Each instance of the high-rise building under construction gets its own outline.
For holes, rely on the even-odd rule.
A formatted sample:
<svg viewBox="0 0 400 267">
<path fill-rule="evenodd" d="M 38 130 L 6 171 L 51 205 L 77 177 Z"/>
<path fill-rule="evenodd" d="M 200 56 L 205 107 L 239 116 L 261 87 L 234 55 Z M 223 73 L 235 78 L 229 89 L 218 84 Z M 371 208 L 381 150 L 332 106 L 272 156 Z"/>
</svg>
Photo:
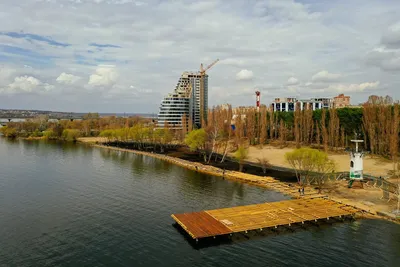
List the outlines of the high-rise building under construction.
<svg viewBox="0 0 400 267">
<path fill-rule="evenodd" d="M 168 125 L 169 128 L 180 129 L 184 127 L 188 127 L 191 125 L 197 128 L 201 128 L 202 124 L 207 121 L 208 105 L 208 75 L 201 75 L 200 73 L 190 72 L 183 72 L 173 92 L 169 94 L 162 100 L 158 117 L 158 121 L 157 123 L 160 128 Z"/>
<path fill-rule="evenodd" d="M 174 129 L 181 129 L 185 127 L 188 131 L 194 128 L 200 128 L 207 122 L 208 106 L 208 76 L 205 72 L 218 62 L 217 60 L 204 69 L 202 63 L 199 72 L 183 72 L 173 92 L 169 94 L 162 100 L 157 122 L 158 127 L 163 127 L 167 126 Z"/>
</svg>

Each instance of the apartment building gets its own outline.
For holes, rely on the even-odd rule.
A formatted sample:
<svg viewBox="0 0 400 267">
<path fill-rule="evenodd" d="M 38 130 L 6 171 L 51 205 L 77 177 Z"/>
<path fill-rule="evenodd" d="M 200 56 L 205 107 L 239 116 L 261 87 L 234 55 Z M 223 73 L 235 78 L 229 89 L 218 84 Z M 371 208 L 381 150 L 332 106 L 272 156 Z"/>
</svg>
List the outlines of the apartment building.
<svg viewBox="0 0 400 267">
<path fill-rule="evenodd" d="M 334 97 L 333 101 L 335 109 L 336 108 L 340 108 L 349 107 L 350 105 L 350 96 L 346 96 L 343 94 L 339 94 L 338 96 Z"/>
<path fill-rule="evenodd" d="M 350 106 L 350 96 L 345 96 L 341 94 L 333 98 L 312 98 L 308 99 L 286 98 L 275 98 L 272 104 L 271 103 L 271 107 L 273 111 L 284 112 L 292 112 L 298 109 L 303 110 L 309 109 L 313 110 L 324 109 L 337 108 L 341 108 Z"/>
</svg>

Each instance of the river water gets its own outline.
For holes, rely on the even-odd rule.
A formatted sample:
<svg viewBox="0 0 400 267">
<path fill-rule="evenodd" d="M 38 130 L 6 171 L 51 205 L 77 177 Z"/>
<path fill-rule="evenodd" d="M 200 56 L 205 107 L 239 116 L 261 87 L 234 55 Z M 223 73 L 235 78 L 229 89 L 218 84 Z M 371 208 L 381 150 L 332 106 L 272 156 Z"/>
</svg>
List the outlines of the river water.
<svg viewBox="0 0 400 267">
<path fill-rule="evenodd" d="M 176 213 L 226 207 L 287 199 L 279 193 L 214 177 L 196 173 L 152 158 L 123 152 L 100 149 L 78 144 L 50 143 L 38 141 L 10 141 L 0 137 L 0 266 L 242 266 L 400 266 L 400 226 L 386 221 L 370 220 L 360 220 L 289 232 L 250 237 L 237 237 L 230 244 L 218 244 L 196 247 L 189 243 L 186 237 L 173 226 L 172 213 Z"/>
</svg>

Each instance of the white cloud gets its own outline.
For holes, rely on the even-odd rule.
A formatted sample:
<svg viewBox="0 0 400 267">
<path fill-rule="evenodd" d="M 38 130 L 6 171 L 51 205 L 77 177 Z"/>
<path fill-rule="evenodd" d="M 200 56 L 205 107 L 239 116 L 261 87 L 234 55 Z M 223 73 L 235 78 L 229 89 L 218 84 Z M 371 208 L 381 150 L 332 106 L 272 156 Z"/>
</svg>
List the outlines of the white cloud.
<svg viewBox="0 0 400 267">
<path fill-rule="evenodd" d="M 55 89 L 55 86 L 54 85 L 46 84 L 48 83 L 44 84 L 43 89 L 44 87 L 44 91 L 49 92 L 47 91 L 51 91 Z"/>
<path fill-rule="evenodd" d="M 16 71 L 15 69 L 3 67 L 0 67 L 0 83 L 12 76 Z"/>
<path fill-rule="evenodd" d="M 68 74 L 64 72 L 60 74 L 56 80 L 59 83 L 69 84 L 73 84 L 79 80 L 80 80 L 80 77 L 72 74 Z"/>
<path fill-rule="evenodd" d="M 114 65 L 99 65 L 96 70 L 95 73 L 90 76 L 89 80 L 88 85 L 97 86 L 108 86 L 112 85 L 116 82 L 118 77 L 118 73 L 116 70 Z"/>
<path fill-rule="evenodd" d="M 47 83 L 44 83 L 38 79 L 32 76 L 28 76 L 27 75 L 23 76 L 19 76 L 14 78 L 14 81 L 7 86 L 0 88 L 0 93 L 12 94 L 21 93 L 43 93 L 51 91 L 55 88 L 54 86 Z"/>
<path fill-rule="evenodd" d="M 310 79 L 314 82 L 333 82 L 338 81 L 341 76 L 340 74 L 329 73 L 328 71 L 324 70 L 322 71 L 321 71 L 312 76 L 312 79 Z"/>
<path fill-rule="evenodd" d="M 375 66 L 379 68 L 385 72 L 395 72 L 400 71 L 400 22 L 396 23 L 396 24 L 389 26 L 386 32 L 382 36 L 380 46 L 375 47 L 367 54 L 366 59 L 366 63 L 370 65 Z"/>
<path fill-rule="evenodd" d="M 22 77 L 17 77 L 13 80 L 15 81 L 9 85 L 10 90 L 14 91 L 15 92 L 21 91 L 24 92 L 33 92 L 31 91 L 40 85 L 41 85 L 41 81 L 34 77 L 30 76 L 20 76 Z"/>
<path fill-rule="evenodd" d="M 298 79 L 294 77 L 290 77 L 287 82 L 287 85 L 295 85 L 299 84 L 299 80 Z"/>
<path fill-rule="evenodd" d="M 358 84 L 339 84 L 331 85 L 327 88 L 325 88 L 319 91 L 328 92 L 330 92 L 335 91 L 341 93 L 351 93 L 351 92 L 355 93 L 360 92 L 364 92 L 370 90 L 375 90 L 379 88 L 380 83 L 381 82 L 378 81 L 374 82 L 366 82 Z"/>
<path fill-rule="evenodd" d="M 254 75 L 252 71 L 251 70 L 243 69 L 236 74 L 236 79 L 239 80 L 249 80 L 253 79 Z"/>
<path fill-rule="evenodd" d="M 209 63 L 218 58 L 222 60 L 209 72 L 210 106 L 228 102 L 234 105 L 253 105 L 254 96 L 243 92 L 244 82 L 236 82 L 236 73 L 241 70 L 247 70 L 253 73 L 251 84 L 261 88 L 267 85 L 270 97 L 289 96 L 295 94 L 305 98 L 313 97 L 317 90 L 338 84 L 344 88 L 355 90 L 361 81 L 380 81 L 386 93 L 400 99 L 400 50 L 397 45 L 397 29 L 393 23 L 399 21 L 400 1 L 371 2 L 367 5 L 360 5 L 355 1 L 340 1 L 332 5 L 325 1 L 274 0 L 256 1 L 234 0 L 227 5 L 225 0 L 207 0 L 195 5 L 190 0 L 132 2 L 128 0 L 104 0 L 95 5 L 95 0 L 24 0 L 15 5 L 15 0 L 1 0 L 0 10 L 7 10 L 2 16 L 2 20 L 9 22 L 0 24 L 0 66 L 16 70 L 5 80 L 0 80 L 0 88 L 9 88 L 15 77 L 30 76 L 56 86 L 50 91 L 54 94 L 63 93 L 62 97 L 48 97 L 44 93 L 40 99 L 32 102 L 29 95 L 10 96 L 4 106 L 8 108 L 55 108 L 60 110 L 114 112 L 157 112 L 162 96 L 173 90 L 181 72 L 188 70 L 197 71 L 201 62 Z M 51 40 L 40 40 L 3 35 L 8 32 L 34 34 Z M 57 79 L 63 72 L 82 78 L 78 81 L 68 84 Z M 128 87 L 132 84 L 143 90 L 151 89 L 153 93 L 143 94 L 143 98 L 133 97 L 134 90 Z M 365 88 L 364 93 L 354 94 L 353 101 L 362 102 L 369 91 Z M 109 64 L 119 66 L 102 71 L 100 64 Z M 212 88 L 219 88 L 230 93 L 222 93 L 220 98 Z M 327 70 L 327 75 L 318 75 L 311 81 L 312 76 L 321 70 Z M 31 90 L 45 92 L 46 88 L 43 84 Z M 292 77 L 298 80 L 298 84 L 290 85 L 288 78 Z M 52 40 L 68 46 L 53 45 Z M 262 98 L 265 104 L 272 99 Z M 27 64 L 32 68 L 22 68 Z"/>
</svg>

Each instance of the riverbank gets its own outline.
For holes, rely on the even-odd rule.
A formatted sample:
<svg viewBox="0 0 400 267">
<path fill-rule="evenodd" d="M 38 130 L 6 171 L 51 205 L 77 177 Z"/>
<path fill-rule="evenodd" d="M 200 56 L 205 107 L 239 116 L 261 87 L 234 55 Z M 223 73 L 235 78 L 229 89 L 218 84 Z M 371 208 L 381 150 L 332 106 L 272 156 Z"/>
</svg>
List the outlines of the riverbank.
<svg viewBox="0 0 400 267">
<path fill-rule="evenodd" d="M 359 210 L 362 217 L 381 218 L 387 219 L 396 222 L 400 222 L 392 217 L 386 216 L 392 209 L 391 205 L 377 205 L 372 202 L 371 195 L 373 198 L 380 189 L 374 190 L 373 194 L 367 194 L 369 198 L 364 198 L 365 194 L 357 194 L 356 190 L 363 190 L 358 192 L 364 192 L 364 189 L 347 189 L 345 181 L 338 181 L 333 187 L 322 190 L 321 194 L 315 189 L 311 187 L 306 187 L 305 192 L 305 196 L 299 196 L 298 187 L 296 183 L 288 183 L 282 182 L 272 177 L 267 176 L 263 177 L 246 173 L 221 169 L 216 167 L 203 164 L 198 162 L 194 162 L 166 155 L 129 149 L 107 146 L 97 143 L 99 139 L 83 139 L 81 138 L 77 141 L 90 144 L 96 147 L 133 153 L 152 157 L 195 171 L 215 176 L 221 177 L 224 179 L 234 180 L 274 190 L 288 196 L 295 198 L 308 198 L 325 197 L 337 202 L 353 207 Z"/>
</svg>

